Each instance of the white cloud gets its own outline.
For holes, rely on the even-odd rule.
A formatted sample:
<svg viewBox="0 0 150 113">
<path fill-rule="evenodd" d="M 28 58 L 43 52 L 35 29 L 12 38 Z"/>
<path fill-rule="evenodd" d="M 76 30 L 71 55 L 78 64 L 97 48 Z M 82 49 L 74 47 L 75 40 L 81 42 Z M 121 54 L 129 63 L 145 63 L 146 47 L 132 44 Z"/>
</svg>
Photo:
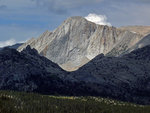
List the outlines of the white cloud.
<svg viewBox="0 0 150 113">
<path fill-rule="evenodd" d="M 11 40 L 1 41 L 0 42 L 0 47 L 10 46 L 16 44 L 16 40 L 14 39 L 9 39 Z"/>
<path fill-rule="evenodd" d="M 92 13 L 85 17 L 87 20 L 95 23 L 101 25 L 106 25 L 110 26 L 112 25 L 108 22 L 107 21 L 107 17 L 104 15 L 99 15 Z"/>
</svg>

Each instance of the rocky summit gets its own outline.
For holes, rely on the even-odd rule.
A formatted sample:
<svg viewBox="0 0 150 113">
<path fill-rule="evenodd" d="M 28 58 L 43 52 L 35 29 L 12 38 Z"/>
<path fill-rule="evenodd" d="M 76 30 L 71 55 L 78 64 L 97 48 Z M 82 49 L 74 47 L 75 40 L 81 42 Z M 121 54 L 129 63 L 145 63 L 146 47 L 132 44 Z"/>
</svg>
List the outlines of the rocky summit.
<svg viewBox="0 0 150 113">
<path fill-rule="evenodd" d="M 27 45 L 30 45 L 32 49 L 33 48 L 37 49 L 38 52 L 50 60 L 56 63 L 64 69 L 68 71 L 72 71 L 76 70 L 91 60 L 98 55 L 102 53 L 104 54 L 108 54 L 110 56 L 118 56 L 125 51 L 131 47 L 144 37 L 143 36 L 143 35 L 126 30 L 121 30 L 117 28 L 102 25 L 98 25 L 94 23 L 87 21 L 85 18 L 81 17 L 71 17 L 64 21 L 57 29 L 52 32 L 47 31 L 40 36 L 39 38 L 35 39 L 33 38 L 18 48 L 18 51 L 22 51 Z"/>
</svg>

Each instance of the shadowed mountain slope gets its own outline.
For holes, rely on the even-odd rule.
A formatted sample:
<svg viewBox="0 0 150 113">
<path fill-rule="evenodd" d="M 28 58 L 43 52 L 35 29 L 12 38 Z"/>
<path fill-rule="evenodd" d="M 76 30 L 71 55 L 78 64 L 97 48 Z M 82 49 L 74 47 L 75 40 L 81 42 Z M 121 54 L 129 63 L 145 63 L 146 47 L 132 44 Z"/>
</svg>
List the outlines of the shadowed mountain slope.
<svg viewBox="0 0 150 113">
<path fill-rule="evenodd" d="M 149 99 L 150 99 L 150 50 L 150 46 L 145 47 L 132 52 L 131 53 L 121 57 L 105 57 L 103 54 L 99 55 L 88 63 L 76 71 L 72 73 L 68 76 L 73 78 L 77 81 L 84 81 L 88 83 L 94 82 L 100 85 L 96 88 L 103 94 L 106 96 L 123 99 L 130 101 L 141 103 L 150 103 Z"/>
<path fill-rule="evenodd" d="M 150 46 L 147 46 L 132 52 L 128 54 L 121 57 L 110 57 L 100 54 L 78 70 L 73 72 L 66 72 L 61 69 L 58 65 L 50 61 L 44 57 L 39 55 L 35 49 L 31 49 L 29 46 L 20 53 L 13 49 L 5 48 L 0 51 L 0 89 L 7 89 L 11 90 L 24 91 L 37 92 L 47 94 L 73 95 L 86 95 L 107 97 L 116 99 L 120 100 L 133 102 L 141 104 L 150 104 L 150 62 Z"/>
</svg>

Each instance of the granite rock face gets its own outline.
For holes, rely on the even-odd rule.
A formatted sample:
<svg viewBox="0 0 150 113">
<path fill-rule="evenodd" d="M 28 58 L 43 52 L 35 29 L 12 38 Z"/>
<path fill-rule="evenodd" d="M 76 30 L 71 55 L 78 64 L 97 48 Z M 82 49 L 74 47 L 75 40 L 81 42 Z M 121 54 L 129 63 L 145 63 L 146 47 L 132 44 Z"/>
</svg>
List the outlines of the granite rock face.
<svg viewBox="0 0 150 113">
<path fill-rule="evenodd" d="M 117 56 L 129 48 L 140 40 L 142 39 L 142 35 L 138 34 L 128 31 L 118 29 L 114 27 L 110 27 L 96 24 L 88 21 L 84 18 L 80 17 L 72 17 L 70 18 L 69 18 L 60 25 L 57 29 L 52 32 L 46 32 L 37 39 L 32 39 L 17 49 L 20 51 L 28 45 L 30 45 L 32 49 L 33 48 L 37 49 L 40 54 L 43 55 L 52 61 L 56 63 L 62 67 L 64 69 L 68 71 L 73 71 L 77 69 L 85 64 L 96 56 L 102 53 L 105 54 L 109 53 L 114 47 L 116 51 L 117 49 L 117 52 L 112 52 L 110 53 L 114 53 L 109 55 Z"/>
<path fill-rule="evenodd" d="M 127 50 L 131 48 L 132 47 L 142 39 L 143 39 L 143 36 L 142 35 L 138 35 L 128 31 L 124 31 L 126 32 L 121 36 L 122 38 L 122 40 L 121 40 L 115 45 L 113 49 L 106 54 L 108 56 L 119 56 Z"/>
<path fill-rule="evenodd" d="M 19 50 L 17 51 L 21 51 L 29 45 L 32 47 L 30 48 L 35 48 L 40 54 L 43 50 L 43 48 L 44 50 L 46 46 L 51 42 L 51 38 L 50 37 L 52 33 L 52 32 L 47 31 L 43 33 L 38 39 L 32 38 L 25 43 L 17 49 Z"/>
<path fill-rule="evenodd" d="M 122 55 L 129 53 L 137 49 L 144 47 L 148 45 L 150 45 L 150 34 L 146 36 L 141 40 L 133 46 L 126 51 L 121 54 Z"/>
</svg>

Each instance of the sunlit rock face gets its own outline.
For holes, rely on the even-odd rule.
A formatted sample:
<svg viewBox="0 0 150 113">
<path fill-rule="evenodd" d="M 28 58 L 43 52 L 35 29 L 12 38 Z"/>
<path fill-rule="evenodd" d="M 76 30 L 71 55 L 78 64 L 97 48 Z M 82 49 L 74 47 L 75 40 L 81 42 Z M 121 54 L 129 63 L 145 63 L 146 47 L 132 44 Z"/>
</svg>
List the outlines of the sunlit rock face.
<svg viewBox="0 0 150 113">
<path fill-rule="evenodd" d="M 144 47 L 148 45 L 150 45 L 150 34 L 146 36 L 141 40 L 133 46 L 126 51 L 122 53 L 122 55 L 127 54 L 137 49 Z"/>
<path fill-rule="evenodd" d="M 25 43 L 24 45 L 20 46 L 18 50 L 21 51 L 28 45 L 30 45 L 32 49 L 33 48 L 37 49 L 38 52 L 59 65 L 64 69 L 68 71 L 72 71 L 76 70 L 88 62 L 96 56 L 102 53 L 105 54 L 109 53 L 109 55 L 114 56 L 118 56 L 123 52 L 131 47 L 140 40 L 142 39 L 142 35 L 130 32 L 131 31 L 121 30 L 117 29 L 117 28 L 104 25 L 99 25 L 86 20 L 85 18 L 81 17 L 71 17 L 64 21 L 57 29 L 52 32 L 47 31 L 41 35 L 38 39 L 32 39 Z M 112 52 L 110 51 L 113 50 Z"/>
</svg>

